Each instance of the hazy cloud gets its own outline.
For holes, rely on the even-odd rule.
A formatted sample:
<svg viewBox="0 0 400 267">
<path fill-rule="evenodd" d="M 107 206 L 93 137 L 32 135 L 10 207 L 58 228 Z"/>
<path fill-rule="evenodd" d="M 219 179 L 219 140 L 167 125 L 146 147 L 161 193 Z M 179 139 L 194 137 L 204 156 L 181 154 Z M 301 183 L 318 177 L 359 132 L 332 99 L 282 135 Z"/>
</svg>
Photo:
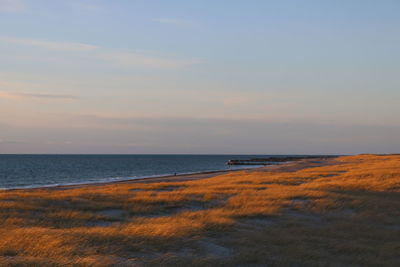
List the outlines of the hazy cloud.
<svg viewBox="0 0 400 267">
<path fill-rule="evenodd" d="M 144 55 L 136 53 L 128 52 L 110 52 L 108 53 L 100 53 L 95 56 L 99 58 L 112 64 L 124 67 L 141 67 L 155 69 L 171 69 L 184 67 L 190 65 L 203 63 L 198 59 L 169 59 L 163 58 Z"/>
<path fill-rule="evenodd" d="M 2 130 L 2 140 L 23 140 L 36 143 L 29 146 L 15 144 L 1 147 L 6 153 L 16 153 L 22 151 L 33 153 L 202 153 L 249 153 L 272 154 L 281 153 L 286 154 L 293 153 L 297 154 L 356 153 L 370 152 L 375 153 L 389 152 L 398 150 L 399 146 L 393 146 L 400 133 L 400 126 L 363 125 L 359 124 L 347 125 L 332 123 L 322 123 L 302 121 L 276 122 L 265 120 L 214 118 L 170 117 L 111 117 L 84 115 L 71 115 L 54 114 L 45 122 L 44 115 L 40 115 L 41 121 L 34 119 L 32 124 L 10 125 Z"/>
<path fill-rule="evenodd" d="M 95 49 L 99 47 L 93 45 L 80 43 L 70 42 L 57 42 L 44 40 L 30 39 L 25 39 L 6 37 L 0 37 L 0 41 L 5 42 L 6 42 L 28 46 L 32 46 L 39 47 L 52 50 L 71 51 L 90 51 Z"/>
<path fill-rule="evenodd" d="M 74 100 L 78 99 L 77 97 L 69 95 L 65 95 L 47 94 L 27 93 L 19 93 L 5 92 L 1 92 L 0 90 L 0 98 L 17 99 L 31 98 L 42 99 L 51 99 L 70 100 Z"/>
<path fill-rule="evenodd" d="M 21 0 L 0 0 L 0 12 L 19 12 L 25 10 L 26 6 L 24 2 Z"/>
<path fill-rule="evenodd" d="M 250 103 L 254 101 L 255 100 L 251 98 L 246 96 L 231 96 L 229 97 L 225 97 L 223 100 L 223 105 L 226 107 L 234 107 L 242 105 L 245 105 Z"/>
<path fill-rule="evenodd" d="M 99 60 L 115 66 L 127 68 L 136 68 L 159 69 L 172 69 L 181 68 L 190 65 L 203 63 L 203 61 L 198 59 L 182 59 L 166 58 L 158 56 L 146 55 L 142 53 L 132 52 L 121 52 L 94 45 L 74 42 L 62 42 L 32 39 L 26 39 L 10 37 L 0 37 L 0 42 L 4 42 L 21 45 L 41 48 L 51 50 L 79 52 L 89 52 L 85 55 L 92 60 Z M 65 58 L 61 59 L 65 61 Z"/>
</svg>

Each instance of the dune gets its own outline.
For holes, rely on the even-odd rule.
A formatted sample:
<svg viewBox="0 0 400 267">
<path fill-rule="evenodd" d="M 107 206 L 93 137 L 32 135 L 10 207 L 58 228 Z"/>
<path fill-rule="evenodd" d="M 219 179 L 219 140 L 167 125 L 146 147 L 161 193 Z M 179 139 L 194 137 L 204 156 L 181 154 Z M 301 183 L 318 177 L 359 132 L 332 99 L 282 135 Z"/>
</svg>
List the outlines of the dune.
<svg viewBox="0 0 400 267">
<path fill-rule="evenodd" d="M 357 155 L 321 160 L 304 160 L 277 166 L 231 172 L 201 174 L 78 186 L 0 191 L 0 266 L 7 266 L 243 266 L 400 266 L 399 250 L 400 244 L 400 155 Z"/>
</svg>

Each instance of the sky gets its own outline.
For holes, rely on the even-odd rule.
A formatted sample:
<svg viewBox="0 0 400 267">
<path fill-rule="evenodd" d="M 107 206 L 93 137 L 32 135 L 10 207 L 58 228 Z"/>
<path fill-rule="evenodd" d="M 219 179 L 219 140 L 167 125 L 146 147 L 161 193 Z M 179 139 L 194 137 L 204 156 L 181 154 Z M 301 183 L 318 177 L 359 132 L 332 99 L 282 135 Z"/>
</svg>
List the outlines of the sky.
<svg viewBox="0 0 400 267">
<path fill-rule="evenodd" d="M 0 153 L 79 153 L 144 154 L 325 154 L 400 153 L 400 1 L 396 0 L 219 0 L 187 1 L 167 0 L 0 0 Z"/>
</svg>

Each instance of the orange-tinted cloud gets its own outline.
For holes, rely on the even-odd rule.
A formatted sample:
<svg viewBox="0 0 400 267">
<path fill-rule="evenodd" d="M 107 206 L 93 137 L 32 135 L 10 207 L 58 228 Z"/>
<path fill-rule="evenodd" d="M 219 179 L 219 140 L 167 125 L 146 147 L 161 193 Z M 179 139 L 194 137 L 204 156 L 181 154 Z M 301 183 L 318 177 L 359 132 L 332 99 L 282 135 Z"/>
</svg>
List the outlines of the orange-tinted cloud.
<svg viewBox="0 0 400 267">
<path fill-rule="evenodd" d="M 15 99 L 24 99 L 28 98 L 39 99 L 50 99 L 69 100 L 74 100 L 78 99 L 77 97 L 70 95 L 65 95 L 49 94 L 29 93 L 21 93 L 5 92 L 1 92 L 0 90 L 0 98 Z"/>
<path fill-rule="evenodd" d="M 32 46 L 39 47 L 52 50 L 71 51 L 88 51 L 93 50 L 97 48 L 97 46 L 89 44 L 80 43 L 72 42 L 60 42 L 44 40 L 30 39 L 25 39 L 9 37 L 0 37 L 0 41 L 16 44 L 28 46 Z"/>
</svg>

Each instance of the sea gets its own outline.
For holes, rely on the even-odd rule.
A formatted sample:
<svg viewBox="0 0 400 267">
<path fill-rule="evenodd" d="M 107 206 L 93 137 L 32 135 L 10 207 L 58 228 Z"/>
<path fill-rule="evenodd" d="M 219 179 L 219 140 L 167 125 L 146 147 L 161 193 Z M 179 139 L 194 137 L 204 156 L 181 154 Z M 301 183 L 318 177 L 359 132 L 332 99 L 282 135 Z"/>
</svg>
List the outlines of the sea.
<svg viewBox="0 0 400 267">
<path fill-rule="evenodd" d="M 124 180 L 164 176 L 179 174 L 188 174 L 212 171 L 231 170 L 260 167 L 261 166 L 230 166 L 225 163 L 229 160 L 236 159 L 246 159 L 268 157 L 284 157 L 289 155 L 174 155 L 0 155 L 0 189 L 30 188 L 93 183 L 119 181 Z"/>
</svg>

